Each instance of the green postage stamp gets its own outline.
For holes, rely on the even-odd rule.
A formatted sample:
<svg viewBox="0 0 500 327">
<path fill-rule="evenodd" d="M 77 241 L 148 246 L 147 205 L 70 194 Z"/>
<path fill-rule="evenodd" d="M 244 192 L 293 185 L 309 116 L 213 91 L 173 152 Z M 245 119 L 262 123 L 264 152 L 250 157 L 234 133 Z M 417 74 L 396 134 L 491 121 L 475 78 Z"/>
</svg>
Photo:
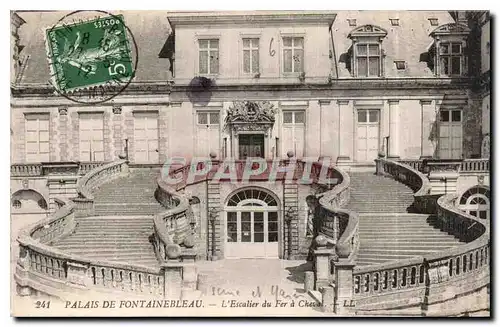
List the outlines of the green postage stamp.
<svg viewBox="0 0 500 327">
<path fill-rule="evenodd" d="M 46 30 L 46 43 L 51 73 L 52 84 L 59 92 L 64 93 L 101 86 L 110 87 L 118 86 L 128 83 L 133 76 L 131 53 L 122 14 L 93 19 L 68 25 L 57 26 Z"/>
</svg>

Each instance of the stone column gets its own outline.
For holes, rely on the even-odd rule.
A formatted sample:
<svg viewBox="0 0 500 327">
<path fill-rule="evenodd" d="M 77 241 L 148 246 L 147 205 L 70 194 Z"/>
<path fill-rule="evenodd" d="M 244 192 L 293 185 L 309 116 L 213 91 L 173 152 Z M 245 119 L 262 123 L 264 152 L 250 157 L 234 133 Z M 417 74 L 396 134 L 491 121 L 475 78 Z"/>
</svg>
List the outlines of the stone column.
<svg viewBox="0 0 500 327">
<path fill-rule="evenodd" d="M 337 102 L 339 109 L 338 126 L 339 136 L 338 149 L 337 166 L 344 166 L 348 165 L 351 161 L 350 154 L 350 148 L 352 145 L 352 135 L 350 127 L 354 124 L 349 118 L 351 116 L 346 114 L 349 109 L 349 100 L 338 100 Z"/>
<path fill-rule="evenodd" d="M 339 261 L 335 263 L 335 276 L 336 278 L 335 283 L 336 287 L 335 306 L 335 312 L 339 315 L 345 316 L 349 316 L 351 312 L 355 305 L 353 302 L 353 269 L 356 264 L 348 259 L 339 259 Z"/>
<path fill-rule="evenodd" d="M 420 158 L 433 158 L 434 148 L 432 141 L 431 133 L 433 133 L 433 125 L 435 124 L 436 116 L 434 108 L 432 105 L 432 100 L 420 100 L 421 110 L 421 154 Z"/>
<path fill-rule="evenodd" d="M 400 127 L 400 122 L 399 124 L 400 119 L 399 100 L 388 100 L 389 106 L 389 149 L 388 159 L 400 159 L 400 151 L 399 147 L 400 135 L 399 131 Z"/>
</svg>

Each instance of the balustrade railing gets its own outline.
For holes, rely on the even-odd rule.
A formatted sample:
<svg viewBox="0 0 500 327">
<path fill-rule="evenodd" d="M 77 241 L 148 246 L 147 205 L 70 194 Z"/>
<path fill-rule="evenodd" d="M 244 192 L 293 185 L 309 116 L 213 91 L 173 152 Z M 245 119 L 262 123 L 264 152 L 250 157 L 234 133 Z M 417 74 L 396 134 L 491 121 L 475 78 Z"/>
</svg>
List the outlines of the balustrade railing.
<svg viewBox="0 0 500 327">
<path fill-rule="evenodd" d="M 94 169 L 101 166 L 105 164 L 105 162 L 80 162 L 79 165 L 78 174 L 80 175 L 84 175 L 88 173 Z"/>
<path fill-rule="evenodd" d="M 395 308 L 403 303 L 417 305 L 424 308 L 443 301 L 443 297 L 449 299 L 475 291 L 489 284 L 489 243 L 490 237 L 489 222 L 484 219 L 478 218 L 461 211 L 455 206 L 457 195 L 449 194 L 440 197 L 437 201 L 437 227 L 467 243 L 441 251 L 411 258 L 363 267 L 354 266 L 352 272 L 352 290 L 348 292 L 356 304 L 356 310 L 370 312 Z M 424 176 L 411 167 L 398 162 L 394 162 L 384 159 L 377 159 L 377 172 L 391 175 L 396 179 L 412 187 L 418 193 L 426 194 L 427 184 Z M 454 289 L 453 294 L 443 295 L 442 286 L 452 282 Z M 337 285 L 341 290 L 343 285 Z M 423 178 L 419 183 L 418 178 Z"/>
<path fill-rule="evenodd" d="M 51 168 L 50 171 L 58 170 L 63 171 L 67 171 L 67 167 L 61 167 L 55 168 L 51 166 L 58 165 L 58 162 L 53 162 L 49 163 L 17 163 L 11 164 L 11 177 L 38 176 L 43 176 L 49 174 L 44 168 L 52 167 Z M 96 168 L 105 164 L 104 162 L 76 162 L 72 163 L 63 163 L 66 165 L 71 164 L 78 165 L 78 169 L 77 171 L 78 175 L 84 175 L 88 173 L 92 170 Z"/>
<path fill-rule="evenodd" d="M 54 241 L 72 232 L 76 226 L 75 215 L 79 207 L 79 200 L 93 200 L 92 192 L 101 184 L 111 179 L 122 175 L 128 171 L 125 160 L 96 167 L 79 181 L 78 190 L 80 197 L 65 205 L 48 218 L 38 222 L 22 230 L 17 240 L 20 248 L 16 271 L 14 278 L 21 289 L 35 289 L 42 289 L 47 292 L 63 297 L 76 295 L 83 291 L 94 289 L 132 293 L 145 296 L 164 296 L 169 287 L 165 285 L 165 277 L 169 268 L 164 266 L 157 268 L 118 262 L 103 262 L 87 258 L 83 255 L 76 255 L 65 252 L 51 246 Z M 180 268 L 175 266 L 173 271 Z"/>
<path fill-rule="evenodd" d="M 42 176 L 42 164 L 40 163 L 35 163 L 31 164 L 12 164 L 11 167 L 11 177 L 30 176 Z"/>
<path fill-rule="evenodd" d="M 461 164 L 460 172 L 466 172 L 470 173 L 479 172 L 489 172 L 490 170 L 490 160 L 487 158 L 483 158 L 481 159 L 464 159 Z"/>
</svg>

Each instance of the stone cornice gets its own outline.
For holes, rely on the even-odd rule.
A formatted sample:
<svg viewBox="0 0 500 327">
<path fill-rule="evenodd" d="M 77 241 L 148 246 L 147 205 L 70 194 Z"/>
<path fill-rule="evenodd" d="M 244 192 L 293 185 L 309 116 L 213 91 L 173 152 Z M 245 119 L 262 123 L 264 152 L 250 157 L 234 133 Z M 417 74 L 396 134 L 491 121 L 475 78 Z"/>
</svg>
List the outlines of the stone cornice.
<svg viewBox="0 0 500 327">
<path fill-rule="evenodd" d="M 331 25 L 336 17 L 336 12 L 312 11 L 300 13 L 296 12 L 267 12 L 252 12 L 248 13 L 234 12 L 223 13 L 211 12 L 200 13 L 195 12 L 183 13 L 170 13 L 167 18 L 174 31 L 177 26 L 192 26 L 220 24 L 225 25 L 242 24 L 252 24 L 263 23 L 267 25 L 272 24 L 308 24 L 319 25 L 326 24 Z"/>
</svg>

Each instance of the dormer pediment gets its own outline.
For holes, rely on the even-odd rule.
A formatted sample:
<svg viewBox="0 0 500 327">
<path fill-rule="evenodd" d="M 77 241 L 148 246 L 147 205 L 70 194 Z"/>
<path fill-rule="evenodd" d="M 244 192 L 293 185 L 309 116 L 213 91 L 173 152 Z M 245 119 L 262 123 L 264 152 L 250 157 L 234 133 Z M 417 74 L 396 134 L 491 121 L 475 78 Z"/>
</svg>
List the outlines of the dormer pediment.
<svg viewBox="0 0 500 327">
<path fill-rule="evenodd" d="M 387 31 L 384 29 L 378 26 L 368 24 L 361 26 L 357 27 L 350 32 L 348 36 L 349 38 L 353 39 L 361 37 L 376 37 L 383 38 L 387 35 Z"/>
<path fill-rule="evenodd" d="M 463 24 L 457 23 L 447 23 L 449 24 L 445 24 L 438 27 L 430 33 L 431 38 L 432 37 L 444 35 L 466 35 L 470 33 L 470 28 L 467 26 Z"/>
</svg>

